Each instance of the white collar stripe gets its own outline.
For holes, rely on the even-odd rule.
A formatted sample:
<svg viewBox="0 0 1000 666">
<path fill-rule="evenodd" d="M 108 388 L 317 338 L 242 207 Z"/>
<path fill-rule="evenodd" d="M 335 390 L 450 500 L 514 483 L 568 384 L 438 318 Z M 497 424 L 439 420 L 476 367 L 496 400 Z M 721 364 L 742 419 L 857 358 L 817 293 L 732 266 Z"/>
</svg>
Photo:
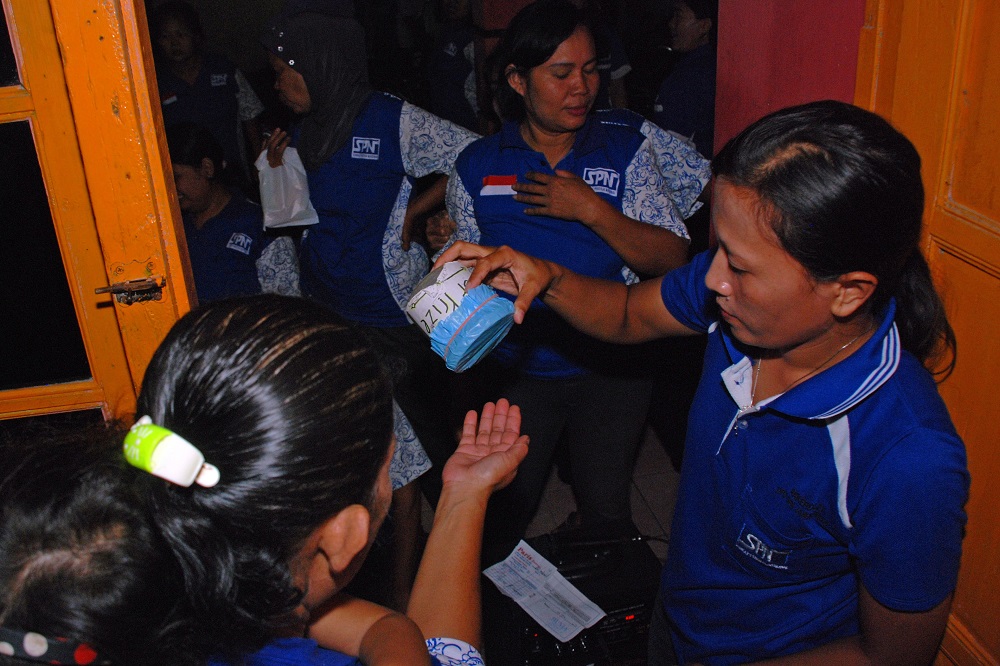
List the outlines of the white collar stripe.
<svg viewBox="0 0 1000 666">
<path fill-rule="evenodd" d="M 838 513 L 844 526 L 850 530 L 853 526 L 847 508 L 847 498 L 848 486 L 851 464 L 850 437 L 850 425 L 846 414 L 827 423 L 827 427 L 831 440 L 835 465 L 838 476 L 838 486 L 837 501 Z"/>
<path fill-rule="evenodd" d="M 880 364 L 868 376 L 851 396 L 835 407 L 812 418 L 821 419 L 830 418 L 851 408 L 876 390 L 894 374 L 900 361 L 900 344 L 897 326 L 893 324 L 882 343 Z"/>
</svg>

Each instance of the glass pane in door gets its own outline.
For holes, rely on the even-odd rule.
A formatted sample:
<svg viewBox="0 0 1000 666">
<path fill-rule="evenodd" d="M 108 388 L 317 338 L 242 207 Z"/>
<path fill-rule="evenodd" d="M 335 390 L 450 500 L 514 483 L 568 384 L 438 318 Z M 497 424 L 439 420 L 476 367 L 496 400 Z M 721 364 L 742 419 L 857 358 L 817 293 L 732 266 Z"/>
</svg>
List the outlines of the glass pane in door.
<svg viewBox="0 0 1000 666">
<path fill-rule="evenodd" d="M 19 83 L 19 78 L 16 61 L 9 35 L 9 31 L 4 13 L 0 7 L 0 27 L 2 27 L 2 34 L 0 34 L 0 86 L 11 86 Z"/>
<path fill-rule="evenodd" d="M 27 121 L 0 124 L 0 216 L 0 300 L 0 338 L 5 341 L 0 358 L 0 390 L 10 389 L 88 379 L 91 374 L 63 265 L 30 127 Z"/>
</svg>

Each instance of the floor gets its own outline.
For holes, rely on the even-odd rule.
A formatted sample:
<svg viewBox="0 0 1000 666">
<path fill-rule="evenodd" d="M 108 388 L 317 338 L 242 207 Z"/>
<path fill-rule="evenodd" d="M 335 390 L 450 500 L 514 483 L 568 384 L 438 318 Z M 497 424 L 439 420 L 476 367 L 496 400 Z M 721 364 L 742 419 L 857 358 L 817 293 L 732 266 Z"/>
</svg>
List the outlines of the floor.
<svg viewBox="0 0 1000 666">
<path fill-rule="evenodd" d="M 631 498 L 633 521 L 642 535 L 659 539 L 648 542 L 661 562 L 665 560 L 670 524 L 676 498 L 679 476 L 652 429 L 648 428 L 638 454 L 632 483 Z M 554 469 L 545 488 L 541 505 L 527 532 L 528 537 L 544 534 L 559 526 L 576 507 L 570 487 L 561 481 Z"/>
</svg>

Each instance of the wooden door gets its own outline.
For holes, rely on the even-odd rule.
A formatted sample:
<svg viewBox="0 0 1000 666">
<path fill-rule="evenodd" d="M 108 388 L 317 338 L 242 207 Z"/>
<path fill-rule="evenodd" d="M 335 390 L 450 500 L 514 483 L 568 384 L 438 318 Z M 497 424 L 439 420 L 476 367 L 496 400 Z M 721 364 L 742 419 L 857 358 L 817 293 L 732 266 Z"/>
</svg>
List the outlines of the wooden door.
<svg viewBox="0 0 1000 666">
<path fill-rule="evenodd" d="M 1000 180 L 997 175 L 1000 158 L 1000 0 L 869 0 L 860 49 L 857 103 L 885 115 L 915 143 L 923 159 L 923 175 L 927 193 L 925 249 L 943 295 L 958 341 L 958 361 L 954 374 L 939 387 L 967 449 L 972 482 L 959 584 L 947 631 L 938 660 L 940 664 L 997 664 L 1000 659 L 1000 453 L 997 434 L 1000 404 L 992 384 L 1000 369 L 1000 344 L 996 343 L 1000 326 Z"/>
<path fill-rule="evenodd" d="M 108 418 L 130 415 L 134 408 L 136 391 L 151 353 L 176 318 L 190 307 L 181 252 L 183 238 L 174 231 L 178 216 L 164 160 L 162 132 L 144 73 L 152 70 L 141 0 L 2 0 L 5 29 L 0 36 L 0 136 L 6 151 L 0 162 L 0 190 L 4 197 L 0 234 L 4 254 L 1 337 L 8 341 L 0 377 L 0 418 L 97 408 Z M 94 291 L 99 287 L 156 274 L 166 277 L 161 299 L 128 305 Z"/>
</svg>

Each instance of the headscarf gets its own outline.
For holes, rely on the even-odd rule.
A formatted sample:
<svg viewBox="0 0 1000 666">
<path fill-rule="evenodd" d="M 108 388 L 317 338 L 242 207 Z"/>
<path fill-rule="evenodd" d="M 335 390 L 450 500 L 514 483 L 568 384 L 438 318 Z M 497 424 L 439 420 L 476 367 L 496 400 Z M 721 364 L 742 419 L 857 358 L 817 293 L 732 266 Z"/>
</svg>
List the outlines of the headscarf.
<svg viewBox="0 0 1000 666">
<path fill-rule="evenodd" d="M 353 12 L 337 11 L 337 3 L 328 4 L 324 12 L 316 11 L 313 2 L 306 11 L 286 11 L 273 18 L 262 38 L 265 48 L 302 75 L 311 99 L 311 109 L 302 121 L 297 147 L 307 171 L 316 169 L 345 144 L 350 135 L 354 121 L 368 100 L 371 90 L 368 80 L 366 53 L 363 28 L 353 17 Z"/>
</svg>

